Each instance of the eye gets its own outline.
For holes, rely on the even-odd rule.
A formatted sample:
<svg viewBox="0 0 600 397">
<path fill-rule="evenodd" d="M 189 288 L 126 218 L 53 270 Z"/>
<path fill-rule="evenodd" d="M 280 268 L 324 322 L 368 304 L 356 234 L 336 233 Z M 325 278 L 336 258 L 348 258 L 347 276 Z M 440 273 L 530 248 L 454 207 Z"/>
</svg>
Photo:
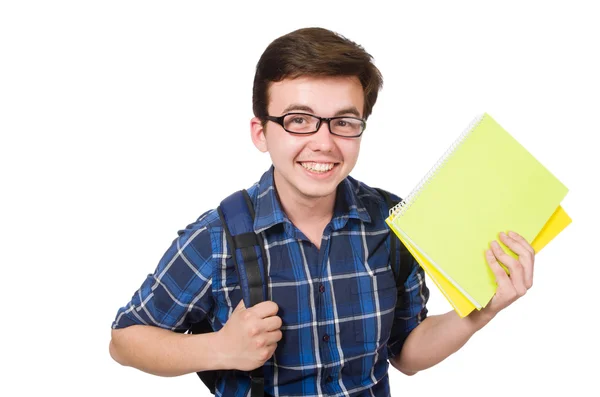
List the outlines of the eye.
<svg viewBox="0 0 600 397">
<path fill-rule="evenodd" d="M 348 118 L 344 118 L 342 119 L 336 119 L 335 122 L 335 126 L 339 128 L 343 128 L 345 129 L 352 128 L 356 128 L 359 123 L 358 124 L 355 120 Z"/>
<path fill-rule="evenodd" d="M 297 124 L 301 124 L 305 122 L 306 122 L 305 118 L 298 116 L 296 116 L 291 119 L 291 123 Z"/>
</svg>

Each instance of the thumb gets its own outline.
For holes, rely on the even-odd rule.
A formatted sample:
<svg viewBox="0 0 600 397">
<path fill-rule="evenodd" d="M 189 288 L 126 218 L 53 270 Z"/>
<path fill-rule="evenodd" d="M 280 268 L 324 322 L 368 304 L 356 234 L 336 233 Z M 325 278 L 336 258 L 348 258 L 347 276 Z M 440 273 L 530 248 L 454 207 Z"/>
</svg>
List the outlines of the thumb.
<svg viewBox="0 0 600 397">
<path fill-rule="evenodd" d="M 239 303 L 235 309 L 234 308 L 234 313 L 240 311 L 244 310 L 245 308 L 244 300 L 242 298 Z"/>
</svg>

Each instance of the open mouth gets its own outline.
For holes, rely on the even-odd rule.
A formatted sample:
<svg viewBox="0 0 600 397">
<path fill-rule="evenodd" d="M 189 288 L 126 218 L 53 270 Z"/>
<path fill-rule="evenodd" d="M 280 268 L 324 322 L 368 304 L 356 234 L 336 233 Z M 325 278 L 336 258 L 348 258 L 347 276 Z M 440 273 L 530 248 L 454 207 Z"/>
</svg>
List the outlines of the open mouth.
<svg viewBox="0 0 600 397">
<path fill-rule="evenodd" d="M 328 162 L 299 162 L 300 165 L 306 170 L 312 173 L 321 174 L 325 174 L 331 171 L 335 167 L 340 163 Z"/>
</svg>

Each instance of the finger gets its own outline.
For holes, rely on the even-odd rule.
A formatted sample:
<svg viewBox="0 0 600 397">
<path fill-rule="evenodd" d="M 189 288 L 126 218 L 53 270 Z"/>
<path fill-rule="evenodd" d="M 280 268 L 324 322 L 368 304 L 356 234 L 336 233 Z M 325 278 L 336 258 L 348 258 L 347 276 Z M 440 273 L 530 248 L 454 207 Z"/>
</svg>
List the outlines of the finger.
<svg viewBox="0 0 600 397">
<path fill-rule="evenodd" d="M 280 330 L 276 330 L 267 333 L 265 338 L 267 346 L 275 344 L 275 345 L 281 340 L 283 335 L 281 331 Z"/>
<path fill-rule="evenodd" d="M 265 318 L 270 317 L 276 315 L 279 309 L 278 305 L 272 301 L 264 301 L 255 305 L 248 310 L 252 310 L 259 318 Z"/>
<path fill-rule="evenodd" d="M 535 251 L 533 247 L 529 244 L 525 238 L 516 233 L 512 231 L 509 231 L 508 234 L 509 237 L 518 242 L 522 245 L 533 255 L 535 255 Z"/>
<path fill-rule="evenodd" d="M 519 269 L 518 260 L 512 256 L 506 253 L 500 245 L 499 242 L 494 240 L 494 241 L 490 242 L 490 248 L 495 257 L 500 264 L 505 266 L 509 276 L 513 276 L 513 272 L 523 271 Z"/>
<path fill-rule="evenodd" d="M 280 317 L 278 316 L 271 316 L 273 317 L 268 317 L 263 320 L 263 325 L 265 330 L 268 331 L 273 331 L 278 330 L 280 329 L 282 325 L 282 321 Z"/>
<path fill-rule="evenodd" d="M 510 279 L 505 270 L 501 267 L 493 253 L 491 249 L 487 249 L 485 253 L 485 257 L 492 271 L 495 276 L 498 287 L 505 286 L 509 285 L 512 289 L 512 283 Z"/>
<path fill-rule="evenodd" d="M 525 284 L 528 290 L 532 286 L 533 280 L 533 272 L 535 257 L 535 251 L 527 242 L 524 238 L 513 232 L 509 232 L 509 236 L 503 233 L 500 233 L 500 237 L 503 243 L 507 246 L 514 252 L 519 255 L 519 261 L 523 267 L 524 273 Z M 511 237 L 511 234 L 518 237 Z"/>
<path fill-rule="evenodd" d="M 513 283 L 503 267 L 498 262 L 491 249 L 486 250 L 486 258 L 490 267 L 496 278 L 497 288 L 494 296 L 494 300 L 496 303 L 496 310 L 501 310 L 515 300 L 517 296 Z"/>
<path fill-rule="evenodd" d="M 524 272 L 523 267 L 520 262 L 509 255 L 502 249 L 497 241 L 492 241 L 491 246 L 492 251 L 496 259 L 498 260 L 508 268 L 510 276 L 509 277 L 518 295 L 521 296 L 525 294 L 527 290 L 525 285 Z"/>
<path fill-rule="evenodd" d="M 522 242 L 512 238 L 503 232 L 499 233 L 500 241 L 503 243 L 515 253 L 520 256 L 525 256 L 530 257 L 531 253 L 522 243 Z"/>
<path fill-rule="evenodd" d="M 275 344 L 268 345 L 267 348 L 268 356 L 267 360 L 271 358 L 274 354 L 276 349 L 277 349 L 277 343 L 273 343 Z"/>
</svg>

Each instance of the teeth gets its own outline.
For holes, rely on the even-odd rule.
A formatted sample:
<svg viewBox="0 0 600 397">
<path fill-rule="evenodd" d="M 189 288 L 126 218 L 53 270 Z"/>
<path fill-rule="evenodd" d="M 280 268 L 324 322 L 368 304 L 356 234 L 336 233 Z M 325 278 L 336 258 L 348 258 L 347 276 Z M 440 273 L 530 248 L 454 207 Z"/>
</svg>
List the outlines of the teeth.
<svg viewBox="0 0 600 397">
<path fill-rule="evenodd" d="M 306 169 L 310 171 L 323 173 L 328 171 L 332 169 L 335 165 L 332 163 L 324 163 L 308 162 L 304 162 L 300 164 Z"/>
</svg>

